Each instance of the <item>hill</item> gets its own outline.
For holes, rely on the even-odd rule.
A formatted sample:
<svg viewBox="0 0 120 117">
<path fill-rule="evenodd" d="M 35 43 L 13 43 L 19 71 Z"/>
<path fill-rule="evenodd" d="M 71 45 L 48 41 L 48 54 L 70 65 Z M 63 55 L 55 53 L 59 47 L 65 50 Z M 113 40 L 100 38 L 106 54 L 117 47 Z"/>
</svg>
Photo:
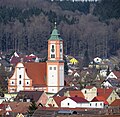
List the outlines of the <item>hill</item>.
<svg viewBox="0 0 120 117">
<path fill-rule="evenodd" d="M 18 1 L 12 0 L 1 0 L 0 3 L 0 50 L 6 52 L 16 51 L 28 53 L 36 53 L 38 54 L 43 52 L 44 56 L 47 56 L 47 53 L 44 53 L 47 48 L 47 41 L 54 26 L 54 22 L 57 21 L 57 27 L 64 41 L 64 53 L 73 56 L 84 57 L 87 51 L 87 56 L 91 59 L 97 56 L 104 58 L 109 57 L 113 55 L 119 56 L 120 46 L 120 11 L 119 4 L 120 4 L 119 0 L 103 0 L 100 2 L 82 2 L 78 1 L 74 2 L 70 1 L 61 1 L 40 0 L 16 0 Z"/>
</svg>

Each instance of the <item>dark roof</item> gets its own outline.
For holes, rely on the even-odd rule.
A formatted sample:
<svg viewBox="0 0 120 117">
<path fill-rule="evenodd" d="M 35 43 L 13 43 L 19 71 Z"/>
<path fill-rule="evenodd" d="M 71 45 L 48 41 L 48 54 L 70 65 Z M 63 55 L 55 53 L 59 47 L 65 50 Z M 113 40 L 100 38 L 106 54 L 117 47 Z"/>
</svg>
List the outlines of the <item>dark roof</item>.
<svg viewBox="0 0 120 117">
<path fill-rule="evenodd" d="M 31 99 L 36 102 L 37 102 L 44 92 L 45 91 L 22 91 L 18 92 L 18 96 L 17 94 L 16 100 L 23 99 Z"/>
<path fill-rule="evenodd" d="M 68 91 L 78 90 L 74 87 L 64 87 L 66 88 L 62 88 L 59 92 L 54 95 L 55 96 L 64 96 L 64 94 Z"/>
</svg>

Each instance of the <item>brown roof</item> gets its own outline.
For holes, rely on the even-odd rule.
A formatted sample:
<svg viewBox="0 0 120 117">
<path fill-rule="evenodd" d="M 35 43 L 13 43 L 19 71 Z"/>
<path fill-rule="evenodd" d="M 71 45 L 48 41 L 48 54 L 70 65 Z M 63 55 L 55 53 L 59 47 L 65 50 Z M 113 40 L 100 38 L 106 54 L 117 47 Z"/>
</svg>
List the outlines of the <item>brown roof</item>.
<svg viewBox="0 0 120 117">
<path fill-rule="evenodd" d="M 111 106 L 120 106 L 120 99 L 117 99 L 113 101 L 110 105 Z"/>
<path fill-rule="evenodd" d="M 118 79 L 120 79 L 120 71 L 113 71 L 113 72 Z"/>
<path fill-rule="evenodd" d="M 6 102 L 5 103 L 5 104 L 10 106 L 12 110 L 12 112 L 25 113 L 28 111 L 28 108 L 31 104 L 31 102 L 8 102 L 10 103 Z"/>
<path fill-rule="evenodd" d="M 67 97 L 63 96 L 61 97 L 57 96 L 52 98 L 54 99 L 54 100 L 59 107 L 61 106 L 60 103 L 61 105 L 61 101 L 65 99 Z"/>
<path fill-rule="evenodd" d="M 83 94 L 80 90 L 72 90 L 74 91 L 69 91 L 69 93 L 70 97 L 80 97 L 85 98 Z"/>
<path fill-rule="evenodd" d="M 113 88 L 98 88 L 97 90 L 98 96 L 102 96 L 106 99 L 109 97 L 113 90 Z"/>
<path fill-rule="evenodd" d="M 28 77 L 32 79 L 33 86 L 35 86 L 39 85 L 40 86 L 41 85 L 42 86 L 46 85 L 46 80 L 45 82 L 46 78 L 46 62 L 36 63 L 38 62 L 31 62 L 29 63 L 24 63 L 24 65 L 26 69 L 27 75 L 30 76 Z"/>
<path fill-rule="evenodd" d="M 30 99 L 35 101 L 36 103 L 38 101 L 44 92 L 45 91 L 20 91 L 17 96 L 16 99 L 16 100 L 23 99 Z"/>
</svg>

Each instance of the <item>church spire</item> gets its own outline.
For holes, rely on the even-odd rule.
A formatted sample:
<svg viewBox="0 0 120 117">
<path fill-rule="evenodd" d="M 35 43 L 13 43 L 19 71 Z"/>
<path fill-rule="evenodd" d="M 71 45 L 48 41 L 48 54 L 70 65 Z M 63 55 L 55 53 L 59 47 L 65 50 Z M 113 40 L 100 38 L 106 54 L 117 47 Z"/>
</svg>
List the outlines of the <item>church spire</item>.
<svg viewBox="0 0 120 117">
<path fill-rule="evenodd" d="M 57 24 L 55 21 L 55 25 L 53 30 L 51 34 L 51 38 L 50 36 L 49 40 L 62 40 L 58 31 L 57 28 L 56 24 Z"/>
</svg>

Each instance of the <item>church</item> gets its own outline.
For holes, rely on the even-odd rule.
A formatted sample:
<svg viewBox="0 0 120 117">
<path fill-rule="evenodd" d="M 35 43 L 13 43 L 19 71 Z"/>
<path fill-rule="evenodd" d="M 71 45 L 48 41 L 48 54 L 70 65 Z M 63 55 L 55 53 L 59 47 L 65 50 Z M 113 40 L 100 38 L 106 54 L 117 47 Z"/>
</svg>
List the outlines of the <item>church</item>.
<svg viewBox="0 0 120 117">
<path fill-rule="evenodd" d="M 63 51 L 63 41 L 59 34 L 55 23 L 55 26 L 53 30 L 49 39 L 48 40 L 48 58 L 46 62 L 31 62 L 25 63 L 19 62 L 16 66 L 13 75 L 8 80 L 8 91 L 9 93 L 22 91 L 35 90 L 43 91 L 51 93 L 56 93 L 64 87 L 64 68 Z"/>
</svg>

